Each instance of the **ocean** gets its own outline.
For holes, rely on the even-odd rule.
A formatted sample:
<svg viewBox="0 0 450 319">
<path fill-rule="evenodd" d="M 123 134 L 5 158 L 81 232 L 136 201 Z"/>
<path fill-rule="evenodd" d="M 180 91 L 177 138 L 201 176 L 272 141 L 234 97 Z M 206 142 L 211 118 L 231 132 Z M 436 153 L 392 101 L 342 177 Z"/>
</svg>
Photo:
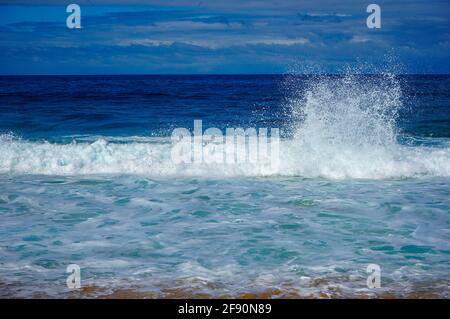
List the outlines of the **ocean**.
<svg viewBox="0 0 450 319">
<path fill-rule="evenodd" d="M 450 76 L 444 75 L 162 75 L 68 76 L 0 76 L 0 297 L 6 297 L 320 297 L 450 297 Z M 178 127 L 193 131 L 194 120 L 202 120 L 204 128 L 280 128 L 280 165 L 276 172 L 263 165 L 195 164 L 175 164 L 171 161 L 172 131 Z M 66 284 L 69 264 L 77 264 L 81 270 L 81 289 L 69 289 Z M 371 264 L 379 265 L 381 288 L 369 288 L 367 267 Z"/>
</svg>

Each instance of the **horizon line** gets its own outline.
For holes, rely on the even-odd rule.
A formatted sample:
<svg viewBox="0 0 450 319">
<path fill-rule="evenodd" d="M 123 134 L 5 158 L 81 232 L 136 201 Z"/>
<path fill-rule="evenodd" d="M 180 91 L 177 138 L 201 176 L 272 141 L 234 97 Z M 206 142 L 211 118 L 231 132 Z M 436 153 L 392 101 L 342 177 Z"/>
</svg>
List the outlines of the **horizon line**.
<svg viewBox="0 0 450 319">
<path fill-rule="evenodd" d="M 382 75 L 386 73 L 343 73 L 331 73 L 333 72 L 328 73 L 324 72 L 325 73 L 109 73 L 87 74 L 79 74 L 75 73 L 65 74 L 0 74 L 0 77 L 15 76 L 19 77 L 22 76 L 287 76 L 310 75 Z M 395 75 L 450 75 L 450 73 L 395 73 Z"/>
</svg>

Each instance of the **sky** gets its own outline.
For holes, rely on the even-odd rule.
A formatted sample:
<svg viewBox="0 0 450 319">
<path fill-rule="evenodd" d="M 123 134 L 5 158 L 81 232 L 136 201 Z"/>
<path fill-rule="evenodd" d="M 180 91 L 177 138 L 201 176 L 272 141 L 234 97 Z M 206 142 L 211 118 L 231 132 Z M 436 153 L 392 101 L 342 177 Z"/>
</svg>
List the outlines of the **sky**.
<svg viewBox="0 0 450 319">
<path fill-rule="evenodd" d="M 369 0 L 338 1 L 330 0 L 303 1 L 299 0 L 246 1 L 242 0 L 191 0 L 121 1 L 117 0 L 23 1 L 0 0 L 0 75 L 17 74 L 273 74 L 291 72 L 341 73 L 349 69 L 357 69 L 363 72 L 374 73 L 393 70 L 401 73 L 450 74 L 450 0 L 393 0 L 389 1 Z M 66 25 L 66 5 L 75 3 L 81 6 L 81 29 L 69 29 Z M 369 29 L 366 24 L 367 6 L 376 2 L 381 8 L 381 29 Z"/>
</svg>

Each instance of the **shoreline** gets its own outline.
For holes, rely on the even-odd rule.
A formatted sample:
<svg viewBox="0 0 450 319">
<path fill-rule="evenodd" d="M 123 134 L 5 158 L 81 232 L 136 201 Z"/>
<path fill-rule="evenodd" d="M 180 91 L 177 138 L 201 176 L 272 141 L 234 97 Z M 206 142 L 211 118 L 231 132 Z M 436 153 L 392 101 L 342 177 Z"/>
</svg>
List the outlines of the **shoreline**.
<svg viewBox="0 0 450 319">
<path fill-rule="evenodd" d="M 223 293 L 205 292 L 200 289 L 184 288 L 177 287 L 173 288 L 162 288 L 158 291 L 145 290 L 145 289 L 124 287 L 113 288 L 91 285 L 85 286 L 79 289 L 62 291 L 52 294 L 44 292 L 36 292 L 29 295 L 21 294 L 28 288 L 14 284 L 10 284 L 0 283 L 0 299 L 232 299 L 324 299 L 449 299 L 448 290 L 442 289 L 433 289 L 431 285 L 424 285 L 424 283 L 418 285 L 414 291 L 394 291 L 382 288 L 378 291 L 356 291 L 352 292 L 329 288 L 326 290 L 320 289 L 314 292 L 306 293 L 302 293 L 297 289 L 285 287 L 281 288 L 269 288 L 256 291 L 252 291 L 232 293 Z"/>
</svg>

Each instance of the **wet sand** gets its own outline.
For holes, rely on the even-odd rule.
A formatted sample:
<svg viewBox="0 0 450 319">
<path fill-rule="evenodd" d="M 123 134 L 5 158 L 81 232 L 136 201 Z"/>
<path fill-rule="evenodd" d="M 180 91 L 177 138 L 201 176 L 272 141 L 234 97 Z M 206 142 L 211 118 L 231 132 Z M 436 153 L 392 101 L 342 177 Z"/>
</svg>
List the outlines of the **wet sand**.
<svg viewBox="0 0 450 319">
<path fill-rule="evenodd" d="M 388 286 L 377 289 L 346 288 L 342 285 L 345 281 L 340 281 L 335 278 L 315 278 L 308 287 L 301 287 L 295 286 L 291 283 L 280 283 L 279 287 L 258 288 L 242 288 L 240 292 L 225 292 L 213 283 L 207 283 L 197 287 L 193 284 L 189 287 L 185 281 L 174 281 L 170 283 L 160 283 L 153 288 L 146 287 L 141 284 L 129 282 L 127 286 L 116 285 L 112 286 L 103 286 L 85 283 L 80 289 L 69 289 L 59 283 L 45 288 L 28 285 L 21 282 L 8 282 L 0 279 L 0 298 L 25 298 L 44 299 L 51 298 L 78 299 L 349 299 L 436 299 L 449 298 L 450 281 L 420 281 L 413 283 L 406 289 L 401 290 Z"/>
<path fill-rule="evenodd" d="M 400 293 L 385 291 L 375 292 L 355 292 L 353 293 L 345 292 L 339 289 L 329 289 L 326 291 L 320 291 L 312 293 L 301 293 L 294 289 L 285 288 L 281 289 L 270 289 L 259 291 L 250 291 L 245 293 L 231 294 L 221 294 L 207 293 L 187 288 L 166 288 L 156 292 L 130 288 L 122 288 L 112 289 L 91 285 L 54 295 L 43 292 L 36 292 L 25 298 L 40 299 L 50 299 L 54 298 L 73 299 L 348 299 L 438 299 L 445 298 L 445 292 L 439 291 L 431 291 L 430 287 L 422 284 L 414 291 L 404 293 Z M 20 292 L 26 290 L 14 284 L 8 284 L 0 283 L 0 298 L 24 298 Z"/>
</svg>

